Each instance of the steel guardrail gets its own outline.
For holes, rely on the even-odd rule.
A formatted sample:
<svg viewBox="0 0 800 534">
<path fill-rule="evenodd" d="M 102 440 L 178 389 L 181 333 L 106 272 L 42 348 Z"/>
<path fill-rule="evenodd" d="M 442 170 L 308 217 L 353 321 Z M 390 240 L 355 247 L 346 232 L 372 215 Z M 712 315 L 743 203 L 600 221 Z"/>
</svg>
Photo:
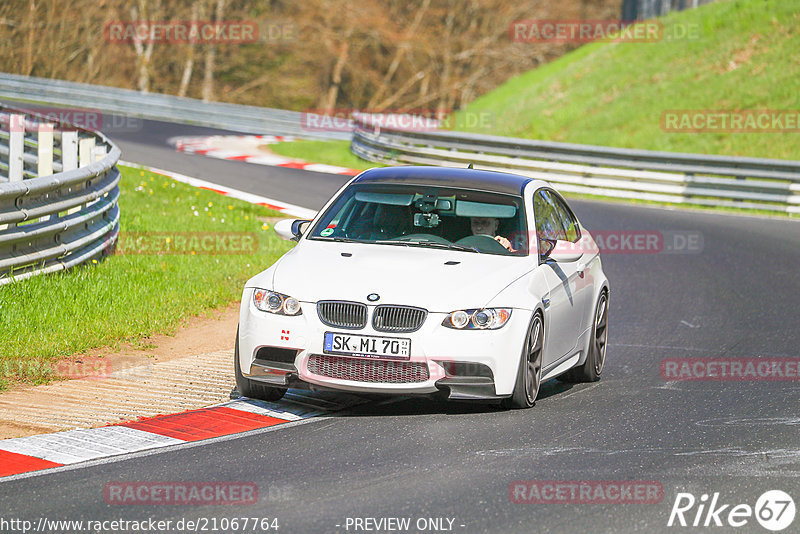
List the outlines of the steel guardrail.
<svg viewBox="0 0 800 534">
<path fill-rule="evenodd" d="M 351 147 L 353 153 L 369 161 L 393 164 L 418 164 L 448 166 L 466 166 L 471 163 L 480 168 L 518 173 L 552 182 L 556 188 L 566 192 L 662 202 L 776 211 L 794 214 L 800 213 L 800 162 L 783 160 L 663 152 L 532 140 L 449 131 L 413 131 L 374 126 L 357 120 Z"/>
<path fill-rule="evenodd" d="M 120 212 L 118 207 L 120 171 L 115 166 L 120 157 L 120 149 L 101 133 L 80 129 L 64 123 L 55 124 L 55 135 L 48 137 L 60 142 L 71 135 L 91 149 L 78 160 L 78 153 L 72 155 L 77 167 L 63 172 L 64 155 L 72 148 L 48 146 L 48 151 L 62 161 L 53 161 L 51 167 L 55 174 L 39 176 L 37 170 L 42 147 L 29 130 L 37 131 L 40 125 L 52 124 L 50 118 L 0 105 L 0 121 L 5 131 L 0 136 L 0 176 L 0 203 L 0 286 L 41 274 L 64 270 L 104 255 L 111 251 L 118 237 Z M 18 177 L 9 176 L 10 160 L 14 155 L 8 140 L 13 136 L 12 116 L 25 115 L 24 154 L 20 155 L 25 165 Z"/>
<path fill-rule="evenodd" d="M 206 102 L 196 99 L 156 93 L 143 93 L 133 90 L 67 81 L 0 73 L 0 98 L 98 110 L 103 112 L 147 119 L 196 125 L 254 134 L 290 135 L 296 137 L 350 140 L 350 132 L 332 131 L 304 127 L 303 112 L 217 102 Z"/>
</svg>

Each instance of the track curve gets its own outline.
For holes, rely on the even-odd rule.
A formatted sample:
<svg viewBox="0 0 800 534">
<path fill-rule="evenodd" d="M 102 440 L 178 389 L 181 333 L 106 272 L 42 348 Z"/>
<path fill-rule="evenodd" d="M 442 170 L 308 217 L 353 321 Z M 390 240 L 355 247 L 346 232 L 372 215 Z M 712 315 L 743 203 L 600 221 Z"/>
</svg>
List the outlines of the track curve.
<svg viewBox="0 0 800 534">
<path fill-rule="evenodd" d="M 753 505 L 764 490 L 786 490 L 800 505 L 800 445 L 797 416 L 800 393 L 797 381 L 668 382 L 659 373 L 665 358 L 800 358 L 800 280 L 795 273 L 800 261 L 800 223 L 793 221 L 577 200 L 570 202 L 584 225 L 594 232 L 660 232 L 662 236 L 700 234 L 703 249 L 691 253 L 605 254 L 602 261 L 611 284 L 609 345 L 603 379 L 595 384 L 567 385 L 553 380 L 544 384 L 534 409 L 504 412 L 487 406 L 408 399 L 369 403 L 344 413 L 272 432 L 260 432 L 0 483 L 0 507 L 20 518 L 113 519 L 228 517 L 278 517 L 283 532 L 354 532 L 345 528 L 348 517 L 453 518 L 453 532 L 614 532 L 665 531 L 677 492 L 720 493 L 723 503 Z M 168 169 L 257 194 L 316 209 L 349 178 L 204 158 L 176 152 L 165 143 L 170 136 L 220 133 L 211 129 L 144 121 L 141 131 L 110 136 L 122 147 L 124 159 Z M 258 504 L 240 507 L 110 506 L 102 498 L 105 483 L 120 480 L 152 481 L 179 480 L 253 481 L 261 490 Z M 515 504 L 509 500 L 509 485 L 516 480 L 652 480 L 663 486 L 663 500 L 654 504 Z M 742 532 L 761 529 L 753 518 Z"/>
</svg>

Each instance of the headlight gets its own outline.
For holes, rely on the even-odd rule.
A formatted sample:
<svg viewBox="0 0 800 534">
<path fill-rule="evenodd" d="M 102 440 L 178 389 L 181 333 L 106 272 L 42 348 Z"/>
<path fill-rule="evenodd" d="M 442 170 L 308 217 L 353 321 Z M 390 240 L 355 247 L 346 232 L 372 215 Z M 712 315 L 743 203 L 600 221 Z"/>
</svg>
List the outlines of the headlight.
<svg viewBox="0 0 800 534">
<path fill-rule="evenodd" d="M 472 330 L 489 330 L 498 329 L 505 325 L 511 315 L 512 309 L 508 308 L 484 308 L 482 309 L 477 309 L 459 310 L 452 312 L 446 317 L 442 323 L 443 326 L 455 329 Z"/>
<path fill-rule="evenodd" d="M 297 299 L 278 293 L 262 289 L 255 289 L 253 296 L 253 300 L 256 307 L 262 311 L 284 315 L 294 316 L 302 314 L 302 310 L 299 302 Z"/>
</svg>

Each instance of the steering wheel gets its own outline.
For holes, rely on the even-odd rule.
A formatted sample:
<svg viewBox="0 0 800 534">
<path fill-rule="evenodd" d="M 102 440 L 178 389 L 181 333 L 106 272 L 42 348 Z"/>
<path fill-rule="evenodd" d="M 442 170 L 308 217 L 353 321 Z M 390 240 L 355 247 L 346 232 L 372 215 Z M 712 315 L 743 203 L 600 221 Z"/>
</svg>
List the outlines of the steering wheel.
<svg viewBox="0 0 800 534">
<path fill-rule="evenodd" d="M 510 251 L 497 241 L 492 236 L 484 234 L 478 234 L 465 237 L 457 241 L 456 244 L 475 247 L 482 251 L 498 253 L 510 253 Z"/>
<path fill-rule="evenodd" d="M 442 237 L 433 234 L 421 233 L 412 234 L 396 237 L 391 240 L 396 241 L 426 241 L 439 243 L 446 244 L 450 244 L 450 241 Z"/>
</svg>

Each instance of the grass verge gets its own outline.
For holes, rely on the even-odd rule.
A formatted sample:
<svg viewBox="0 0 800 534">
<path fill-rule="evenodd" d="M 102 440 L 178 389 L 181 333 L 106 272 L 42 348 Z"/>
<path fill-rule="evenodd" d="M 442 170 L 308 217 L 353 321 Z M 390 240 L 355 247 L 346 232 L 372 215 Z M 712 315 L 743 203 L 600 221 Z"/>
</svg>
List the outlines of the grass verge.
<svg viewBox="0 0 800 534">
<path fill-rule="evenodd" d="M 0 345 L 4 349 L 0 357 L 0 390 L 14 383 L 42 383 L 57 378 L 56 365 L 60 359 L 95 347 L 116 346 L 123 341 L 136 343 L 153 334 L 172 334 L 184 318 L 210 313 L 239 299 L 245 280 L 268 266 L 292 246 L 271 231 L 270 218 L 282 216 L 277 212 L 186 185 L 157 174 L 121 166 L 120 199 L 120 244 L 116 253 L 96 264 L 82 266 L 66 272 L 36 277 L 0 288 Z M 143 253 L 144 247 L 151 249 L 156 245 L 169 251 Z"/>
<path fill-rule="evenodd" d="M 360 158 L 351 152 L 349 141 L 328 141 L 300 140 L 296 141 L 271 144 L 266 147 L 276 154 L 288 157 L 300 159 L 312 163 L 321 163 L 340 166 L 358 170 L 364 170 L 375 167 L 383 167 L 383 164 L 369 162 Z"/>
</svg>

